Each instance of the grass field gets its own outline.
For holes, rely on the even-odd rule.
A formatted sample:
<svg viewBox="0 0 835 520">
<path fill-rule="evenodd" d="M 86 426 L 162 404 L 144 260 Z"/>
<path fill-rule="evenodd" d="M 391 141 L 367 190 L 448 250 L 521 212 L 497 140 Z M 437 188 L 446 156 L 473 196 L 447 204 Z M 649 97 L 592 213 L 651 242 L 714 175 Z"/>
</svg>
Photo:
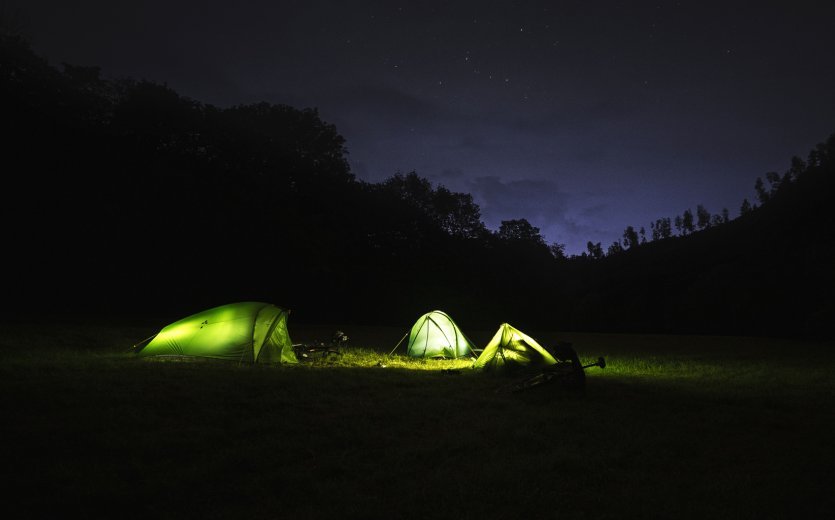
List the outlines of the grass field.
<svg viewBox="0 0 835 520">
<path fill-rule="evenodd" d="M 835 352 L 832 344 L 722 337 L 563 334 L 526 330 L 545 345 L 557 339 L 571 341 L 585 362 L 606 356 L 607 369 L 589 369 L 585 396 L 571 396 L 547 386 L 516 394 L 494 392 L 509 381 L 468 370 L 469 361 L 421 362 L 385 356 L 406 330 L 383 328 L 346 328 L 350 349 L 337 362 L 287 366 L 245 366 L 221 362 L 181 362 L 134 358 L 126 349 L 156 330 L 136 325 L 74 326 L 9 324 L 0 333 L 0 383 L 3 411 L 3 481 L 5 518 L 64 516 L 123 518 L 740 518 L 827 518 L 835 514 Z M 332 329 L 290 327 L 295 342 L 328 337 Z M 485 345 L 493 330 L 469 334 L 478 344 Z M 459 375 L 442 372 L 439 368 L 461 368 Z"/>
</svg>

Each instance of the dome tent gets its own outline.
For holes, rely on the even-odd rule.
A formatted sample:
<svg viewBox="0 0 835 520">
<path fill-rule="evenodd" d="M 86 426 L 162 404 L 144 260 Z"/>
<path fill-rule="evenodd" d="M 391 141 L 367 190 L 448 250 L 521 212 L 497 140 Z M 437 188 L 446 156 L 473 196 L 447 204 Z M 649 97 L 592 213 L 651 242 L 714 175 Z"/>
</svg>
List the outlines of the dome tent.
<svg viewBox="0 0 835 520">
<path fill-rule="evenodd" d="M 407 348 L 407 355 L 411 357 L 426 358 L 456 358 L 474 355 L 473 343 L 466 337 L 450 316 L 440 310 L 435 310 L 420 317 L 411 328 Z"/>
<path fill-rule="evenodd" d="M 490 371 L 507 371 L 520 368 L 555 365 L 557 361 L 548 351 L 532 338 L 507 323 L 503 323 L 499 329 L 474 363 L 473 368 L 480 368 Z"/>
<path fill-rule="evenodd" d="M 212 308 L 182 319 L 166 326 L 143 347 L 136 349 L 138 356 L 192 356 L 252 363 L 297 363 L 287 328 L 288 311 L 267 303 L 259 302 L 239 302 Z"/>
</svg>

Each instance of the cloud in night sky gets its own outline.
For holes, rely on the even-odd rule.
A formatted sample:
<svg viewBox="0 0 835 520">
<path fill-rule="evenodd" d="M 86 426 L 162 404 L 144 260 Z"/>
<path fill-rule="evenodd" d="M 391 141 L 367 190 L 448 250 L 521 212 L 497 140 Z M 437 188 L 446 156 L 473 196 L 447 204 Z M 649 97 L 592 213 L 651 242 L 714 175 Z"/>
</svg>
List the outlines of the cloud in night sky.
<svg viewBox="0 0 835 520">
<path fill-rule="evenodd" d="M 482 209 L 484 220 L 489 227 L 498 228 L 502 220 L 506 220 L 508 215 L 525 215 L 528 220 L 542 231 L 551 231 L 542 228 L 553 225 L 565 224 L 566 220 L 567 195 L 559 190 L 555 181 L 526 179 L 504 181 L 498 177 L 489 176 L 487 177 L 478 177 L 469 182 L 470 191 Z"/>
</svg>

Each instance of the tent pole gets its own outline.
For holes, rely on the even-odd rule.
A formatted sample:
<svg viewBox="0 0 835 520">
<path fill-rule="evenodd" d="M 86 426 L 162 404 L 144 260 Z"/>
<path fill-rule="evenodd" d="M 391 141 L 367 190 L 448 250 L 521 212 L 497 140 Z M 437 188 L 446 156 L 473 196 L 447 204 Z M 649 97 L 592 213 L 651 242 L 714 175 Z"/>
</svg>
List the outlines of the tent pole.
<svg viewBox="0 0 835 520">
<path fill-rule="evenodd" d="M 409 334 L 408 330 L 401 339 L 388 355 L 390 357 L 394 352 L 400 345 L 408 335 Z"/>
<path fill-rule="evenodd" d="M 138 346 L 143 344 L 147 342 L 159 334 L 155 333 L 147 338 L 146 338 L 130 347 L 127 351 L 135 351 Z"/>
</svg>

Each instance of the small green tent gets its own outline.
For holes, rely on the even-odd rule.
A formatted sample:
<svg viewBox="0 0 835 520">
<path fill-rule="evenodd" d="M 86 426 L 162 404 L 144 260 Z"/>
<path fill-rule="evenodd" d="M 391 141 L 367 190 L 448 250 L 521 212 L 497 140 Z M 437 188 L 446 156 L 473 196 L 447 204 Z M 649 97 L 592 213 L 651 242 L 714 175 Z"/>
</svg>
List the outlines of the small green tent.
<svg viewBox="0 0 835 520">
<path fill-rule="evenodd" d="M 507 323 L 503 323 L 497 332 L 474 363 L 473 368 L 482 368 L 489 371 L 509 370 L 528 367 L 553 365 L 557 363 L 555 358 L 535 340 Z"/>
<path fill-rule="evenodd" d="M 239 302 L 209 309 L 177 321 L 165 327 L 143 348 L 137 350 L 138 356 L 193 356 L 253 363 L 297 363 L 287 328 L 288 311 L 264 302 Z"/>
<path fill-rule="evenodd" d="M 438 357 L 451 358 L 456 358 L 474 355 L 473 344 L 462 332 L 449 315 L 441 311 L 435 310 L 420 317 L 411 328 L 407 349 L 407 355 L 411 357 L 430 358 Z"/>
</svg>

